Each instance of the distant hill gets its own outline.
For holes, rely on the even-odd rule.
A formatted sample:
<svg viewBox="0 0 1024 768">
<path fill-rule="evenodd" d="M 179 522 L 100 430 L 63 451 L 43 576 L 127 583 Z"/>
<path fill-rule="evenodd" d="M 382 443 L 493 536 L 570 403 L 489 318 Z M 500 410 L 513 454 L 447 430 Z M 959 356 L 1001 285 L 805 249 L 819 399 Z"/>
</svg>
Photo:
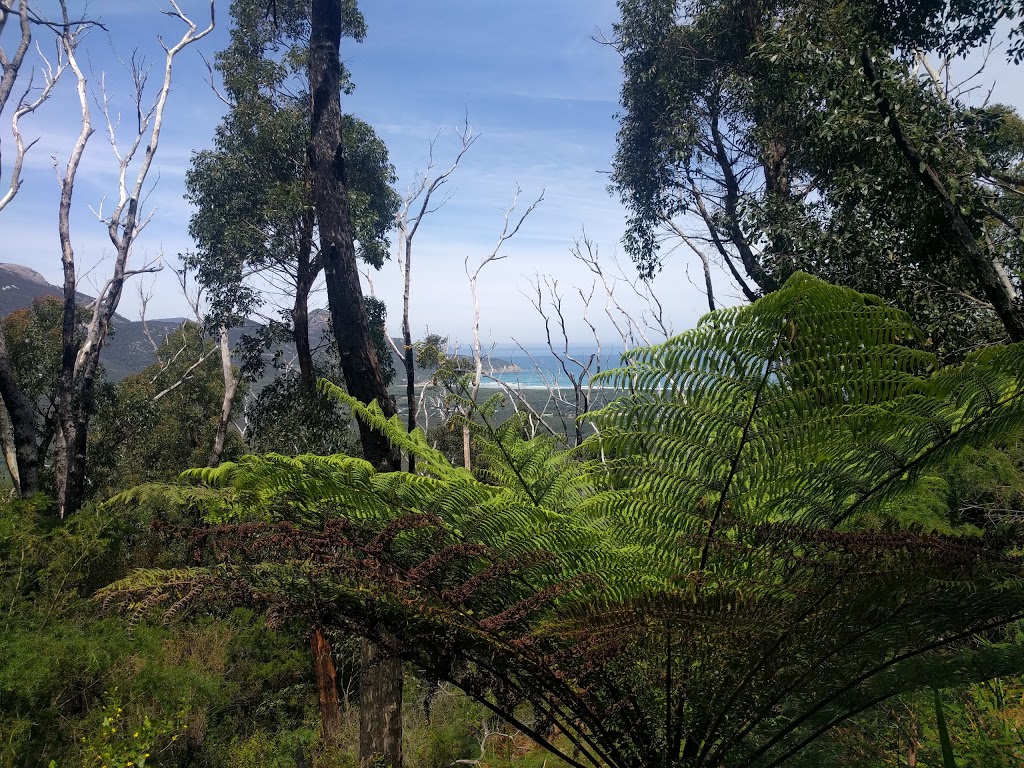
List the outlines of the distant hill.
<svg viewBox="0 0 1024 768">
<path fill-rule="evenodd" d="M 63 288 L 49 284 L 40 273 L 28 267 L 10 263 L 0 263 L 0 316 L 5 317 L 12 312 L 29 307 L 35 299 L 47 296 L 63 299 Z M 78 292 L 76 299 L 79 304 L 89 304 L 95 301 L 93 297 Z"/>
<path fill-rule="evenodd" d="M 113 332 L 104 348 L 101 359 L 109 379 L 115 382 L 144 369 L 155 361 L 153 342 L 160 344 L 167 335 L 180 327 L 184 318 L 149 320 L 145 324 L 115 315 L 112 324 Z M 38 272 L 25 266 L 0 262 L 0 318 L 15 311 L 27 308 L 38 298 L 48 296 L 63 299 L 63 288 L 51 284 Z M 310 339 L 315 345 L 328 326 L 329 315 L 325 310 L 315 310 L 310 313 Z M 231 329 L 229 337 L 233 347 L 243 335 L 254 332 L 260 325 L 256 321 L 248 320 L 244 326 Z M 402 360 L 392 351 L 392 362 L 397 374 L 396 381 L 404 381 Z M 513 365 L 505 360 L 492 359 L 488 362 L 494 371 Z M 80 305 L 90 305 L 95 298 L 78 292 L 77 300 Z M 287 355 L 295 353 L 291 345 L 286 345 L 281 349 Z M 275 350 L 267 352 L 268 360 Z"/>
</svg>

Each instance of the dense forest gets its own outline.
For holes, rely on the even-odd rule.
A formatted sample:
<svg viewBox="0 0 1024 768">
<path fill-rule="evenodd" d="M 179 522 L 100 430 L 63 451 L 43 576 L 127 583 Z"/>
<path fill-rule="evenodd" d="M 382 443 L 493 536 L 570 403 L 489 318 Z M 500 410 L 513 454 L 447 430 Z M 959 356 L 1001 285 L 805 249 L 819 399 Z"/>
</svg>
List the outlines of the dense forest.
<svg viewBox="0 0 1024 768">
<path fill-rule="evenodd" d="M 1024 120 L 953 73 L 966 56 L 1015 64 L 1024 58 L 1024 3 L 989 0 L 618 0 L 619 22 L 598 40 L 621 56 L 621 111 L 609 189 L 629 214 L 622 242 L 636 272 L 614 277 L 586 234 L 571 247 L 576 264 L 606 295 L 579 291 L 597 352 L 576 354 L 557 282 L 537 276 L 532 301 L 561 381 L 531 394 L 497 378 L 481 337 L 478 280 L 528 222 L 545 193 L 507 209 L 493 252 L 465 268 L 475 310 L 468 352 L 437 333 L 414 339 L 413 245 L 478 136 L 465 124 L 453 158 L 434 160 L 403 194 L 385 144 L 372 125 L 343 109 L 354 85 L 343 52 L 371 33 L 355 0 L 167 1 L 162 69 L 127 60 L 135 92 L 126 129 L 91 77 L 87 42 L 105 23 L 73 3 L 0 0 L 0 110 L 4 119 L 0 221 L 11 215 L 33 147 L 23 122 L 61 98 L 74 130 L 54 201 L 63 283 L 0 319 L 0 436 L 7 470 L 0 491 L 0 768 L 384 767 L 760 768 L 827 765 L 1010 768 L 1024 761 Z M 215 28 L 230 25 L 229 43 L 207 62 L 225 113 L 206 149 L 193 151 L 185 181 L 193 250 L 181 255 L 177 277 L 194 317 L 166 325 L 140 325 L 149 366 L 114 380 L 104 367 L 125 289 L 159 267 L 136 254 L 168 104 L 175 101 L 174 64 Z M 117 162 L 116 192 L 99 213 L 111 252 L 97 296 L 86 296 L 74 209 L 89 172 L 86 147 L 105 122 Z M 667 258 L 693 258 L 709 310 L 695 327 L 673 336 L 654 289 Z M 392 259 L 402 268 L 404 302 L 389 307 L 365 291 L 365 274 Z M 624 354 L 609 368 L 588 311 L 604 300 Z M 645 301 L 643 318 L 616 301 L 622 283 Z M 268 284 L 283 301 L 262 324 Z M 328 308 L 318 312 L 313 293 L 322 280 Z"/>
</svg>

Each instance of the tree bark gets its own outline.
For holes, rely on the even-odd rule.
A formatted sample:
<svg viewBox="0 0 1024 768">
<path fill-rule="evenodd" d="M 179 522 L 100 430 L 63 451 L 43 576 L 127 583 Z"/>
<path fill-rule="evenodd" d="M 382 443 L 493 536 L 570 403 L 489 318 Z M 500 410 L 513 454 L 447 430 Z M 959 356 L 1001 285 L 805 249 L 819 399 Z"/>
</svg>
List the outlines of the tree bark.
<svg viewBox="0 0 1024 768">
<path fill-rule="evenodd" d="M 328 639 L 321 628 L 315 628 L 310 637 L 315 677 L 318 691 L 324 741 L 331 748 L 338 746 L 341 729 L 340 708 L 336 680 L 336 672 Z"/>
<path fill-rule="evenodd" d="M 292 309 L 293 333 L 302 388 L 307 396 L 312 397 L 316 395 L 316 382 L 309 331 L 308 298 L 317 276 L 322 268 L 319 258 L 312 259 L 315 214 L 311 207 L 302 217 L 296 277 L 296 291 Z"/>
<path fill-rule="evenodd" d="M 407 429 L 410 433 L 417 427 L 417 405 L 415 391 L 415 363 L 409 315 L 411 275 L 412 236 L 405 235 L 405 260 L 403 280 L 403 309 L 402 326 L 403 348 L 403 364 L 406 376 L 406 397 L 408 410 L 407 423 Z M 407 458 L 409 473 L 415 474 L 415 456 L 410 452 Z"/>
<path fill-rule="evenodd" d="M 299 368 L 299 373 L 302 390 L 308 396 L 313 397 L 316 383 L 313 365 L 311 341 L 309 337 L 308 288 L 304 292 L 301 285 L 297 287 L 292 310 L 293 338 L 296 348 L 296 356 Z"/>
<path fill-rule="evenodd" d="M 5 458 L 21 498 L 31 498 L 39 489 L 39 451 L 32 402 L 18 384 L 11 364 L 4 334 L 0 328 L 0 394 L 10 427 L 11 446 L 4 437 Z"/>
<path fill-rule="evenodd" d="M 387 417 L 396 414 L 395 400 L 388 394 L 373 343 L 359 278 L 345 175 L 341 127 L 340 80 L 341 0 L 312 0 L 309 73 L 311 97 L 311 136 L 308 150 L 331 319 L 347 389 L 352 396 L 365 404 L 376 400 Z M 382 660 L 382 651 L 365 640 L 363 646 L 363 683 L 360 694 L 360 765 L 369 766 L 382 759 L 393 768 L 402 767 L 401 711 L 402 681 L 400 661 L 393 659 Z M 360 420 L 358 425 L 364 456 L 377 470 L 400 470 L 400 455 L 385 437 Z"/>
<path fill-rule="evenodd" d="M 333 330 L 348 391 L 357 400 L 366 403 L 376 400 L 386 416 L 397 413 L 394 400 L 387 392 L 371 334 L 357 266 L 344 164 L 343 145 L 341 138 L 340 73 L 341 0 L 313 0 L 310 45 L 309 78 L 312 100 L 311 139 L 309 149 L 315 201 Z M 360 421 L 359 430 L 365 458 L 378 469 L 394 470 L 400 467 L 397 453 L 386 437 Z"/>
<path fill-rule="evenodd" d="M 721 131 L 719 107 L 715 96 L 715 102 L 709 103 L 710 118 L 709 116 L 710 130 L 714 145 L 715 158 L 722 172 L 725 191 L 724 209 L 727 230 L 730 240 L 740 255 L 740 259 L 749 278 L 766 294 L 777 290 L 779 286 L 778 282 L 766 272 L 742 229 L 739 212 L 739 203 L 741 192 L 741 184 L 735 172 Z"/>
<path fill-rule="evenodd" d="M 235 373 L 231 361 L 228 331 L 227 326 L 221 326 L 219 330 L 219 343 L 224 389 L 221 411 L 219 417 L 215 436 L 208 463 L 209 467 L 216 467 L 221 463 L 226 442 L 226 438 L 230 423 L 231 414 L 238 385 L 238 378 Z"/>
<path fill-rule="evenodd" d="M 9 59 L 5 56 L 2 63 L 0 79 L 0 113 L 4 109 L 9 98 L 21 68 L 22 63 L 31 43 L 31 30 L 28 12 L 27 0 L 19 0 L 16 7 L 12 4 L 7 8 L 0 10 L 0 32 L 5 27 L 10 14 L 14 14 L 19 22 L 20 30 L 20 38 L 14 53 Z"/>
<path fill-rule="evenodd" d="M 383 654 L 381 646 L 363 639 L 361 652 L 359 764 L 361 768 L 377 768 L 379 758 L 383 756 L 385 768 L 400 768 L 402 764 L 402 695 L 403 681 L 401 661 Z"/>
</svg>

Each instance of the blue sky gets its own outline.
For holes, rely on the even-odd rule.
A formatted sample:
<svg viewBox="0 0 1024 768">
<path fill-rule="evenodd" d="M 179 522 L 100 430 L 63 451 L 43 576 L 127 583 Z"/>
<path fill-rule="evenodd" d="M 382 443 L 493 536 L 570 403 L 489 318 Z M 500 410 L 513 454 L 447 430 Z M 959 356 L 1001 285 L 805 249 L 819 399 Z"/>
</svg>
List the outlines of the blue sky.
<svg viewBox="0 0 1024 768">
<path fill-rule="evenodd" d="M 342 106 L 373 125 L 389 147 L 402 192 L 426 164 L 429 141 L 441 131 L 434 153 L 443 166 L 458 146 L 454 132 L 466 118 L 480 137 L 452 179 L 450 202 L 425 222 L 416 239 L 411 323 L 416 337 L 430 330 L 468 342 L 472 309 L 463 264 L 468 255 L 471 263 L 491 252 L 518 182 L 525 205 L 544 189 L 546 198 L 503 252 L 508 257 L 489 266 L 480 277 L 483 339 L 505 346 L 512 337 L 527 344 L 543 338 L 543 324 L 523 294 L 536 274 L 552 275 L 566 296 L 566 313 L 574 342 L 589 344 L 575 287 L 588 291 L 592 278 L 570 257 L 570 246 L 584 227 L 606 260 L 615 254 L 625 221 L 621 207 L 605 188 L 614 149 L 620 80 L 618 54 L 591 38 L 610 31 L 617 14 L 614 0 L 523 0 L 513 3 L 461 0 L 363 2 L 369 32 L 364 44 L 345 42 L 343 54 L 356 82 L 356 91 Z M 161 256 L 171 265 L 191 244 L 186 231 L 191 210 L 183 198 L 184 176 L 192 152 L 208 146 L 224 107 L 206 83 L 207 72 L 200 53 L 209 58 L 227 43 L 228 2 L 218 0 L 218 29 L 177 59 L 173 92 L 146 207 L 154 218 L 136 244 L 135 265 Z M 27 264 L 60 283 L 54 160 L 65 162 L 79 125 L 73 82 L 69 77 L 47 105 L 23 124 L 27 136 L 41 139 L 28 157 L 21 196 L 0 215 L 5 236 L 0 243 L 0 260 Z M 110 31 L 92 30 L 80 50 L 95 93 L 104 72 L 113 110 L 133 115 L 122 60 L 137 50 L 154 66 L 153 83 L 163 62 L 157 36 L 175 40 L 181 26 L 159 12 L 167 0 L 91 0 L 86 13 L 104 20 Z M 96 265 L 81 283 L 84 291 L 105 277 L 112 248 L 94 213 L 116 194 L 115 166 L 106 135 L 99 129 L 89 144 L 76 193 L 72 235 L 81 265 Z M 699 277 L 699 266 L 680 252 L 669 257 L 654 286 L 676 331 L 693 325 L 707 303 L 690 279 Z M 171 274 L 141 281 L 153 294 L 148 311 L 150 318 L 188 314 Z M 399 331 L 400 278 L 393 262 L 373 277 L 375 291 L 390 306 L 390 330 Z M 997 53 L 991 71 L 998 82 L 995 98 L 1021 105 L 1019 81 Z M 614 346 L 615 332 L 604 317 L 605 301 L 599 289 L 590 311 L 606 345 Z M 181 6 L 201 24 L 209 5 L 208 0 L 181 0 Z M 120 313 L 137 317 L 139 304 L 134 286 L 126 290 Z M 723 278 L 716 287 L 720 301 L 738 300 Z M 639 313 L 627 286 L 620 284 L 615 296 Z M 623 257 L 621 267 L 632 278 L 632 265 Z M 0 137 L 9 146 L 5 118 Z M 94 121 L 102 119 L 94 103 Z"/>
<path fill-rule="evenodd" d="M 402 192 L 427 162 L 429 141 L 441 131 L 434 152 L 442 166 L 457 148 L 455 132 L 466 118 L 479 138 L 452 179 L 449 203 L 426 220 L 416 239 L 412 307 L 414 336 L 437 331 L 468 342 L 472 309 L 463 260 L 474 262 L 492 251 L 518 182 L 524 206 L 544 189 L 545 199 L 503 251 L 508 257 L 489 266 L 480 277 L 483 337 L 496 343 L 535 342 L 543 337 L 543 324 L 523 295 L 535 274 L 552 274 L 566 294 L 572 337 L 588 344 L 573 285 L 589 290 L 591 279 L 570 256 L 571 243 L 584 227 L 605 258 L 613 255 L 623 228 L 623 211 L 605 187 L 614 147 L 620 78 L 617 53 L 590 38 L 610 29 L 617 15 L 614 0 L 533 0 L 511 3 L 447 0 L 429 3 L 376 0 L 363 4 L 369 31 L 364 43 L 345 42 L 343 55 L 356 83 L 356 93 L 344 99 L 343 108 L 372 124 L 388 145 Z M 169 263 L 191 246 L 187 231 L 190 208 L 183 198 L 185 172 L 192 152 L 208 146 L 224 107 L 205 82 L 207 73 L 199 52 L 209 58 L 227 42 L 228 3 L 218 1 L 218 29 L 178 58 L 168 113 L 146 206 L 154 218 L 136 245 L 135 264 L 161 256 Z M 24 124 L 26 136 L 41 138 L 29 156 L 20 197 L 1 214 L 5 234 L 0 259 L 30 265 L 56 284 L 60 282 L 53 158 L 64 164 L 78 128 L 77 104 L 70 77 L 46 106 Z M 92 0 L 87 11 L 105 22 L 110 32 L 90 31 L 79 54 L 89 67 L 94 90 L 104 72 L 114 109 L 133 115 L 123 64 L 136 48 L 152 64 L 154 85 L 163 60 L 156 36 L 174 39 L 180 27 L 158 11 L 166 4 L 155 0 Z M 107 137 L 99 129 L 89 143 L 76 195 L 72 234 L 81 264 L 96 266 L 82 286 L 104 278 L 112 249 L 94 211 L 116 194 L 115 167 Z M 681 263 L 668 268 L 655 284 L 678 330 L 692 324 L 702 311 L 704 298 L 690 285 Z M 172 276 L 166 273 L 142 282 L 154 295 L 147 310 L 150 318 L 188 314 Z M 373 277 L 374 290 L 391 308 L 390 324 L 398 333 L 400 277 L 392 262 Z M 608 344 L 615 333 L 603 318 L 605 299 L 597 297 L 591 312 Z M 135 288 L 126 291 L 120 311 L 131 318 L 139 313 Z M 182 7 L 199 23 L 209 5 L 200 0 L 183 0 Z M 616 294 L 629 304 L 628 288 L 621 285 Z M 627 258 L 621 266 L 633 277 Z"/>
</svg>

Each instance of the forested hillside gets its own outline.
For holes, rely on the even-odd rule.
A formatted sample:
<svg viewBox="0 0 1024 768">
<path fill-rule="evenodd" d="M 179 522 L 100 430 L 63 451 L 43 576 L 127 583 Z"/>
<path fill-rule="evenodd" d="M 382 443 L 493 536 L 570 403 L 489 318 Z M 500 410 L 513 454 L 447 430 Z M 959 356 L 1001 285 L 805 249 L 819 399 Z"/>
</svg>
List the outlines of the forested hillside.
<svg viewBox="0 0 1024 768">
<path fill-rule="evenodd" d="M 154 8 L 14 0 L 0 3 L 0 219 L 53 263 L 0 263 L 0 438 L 6 469 L 0 489 L 0 768 L 246 768 L 449 768 L 769 768 L 805 765 L 1011 768 L 1024 763 L 1024 121 L 976 82 L 1024 60 L 1024 4 L 946 0 L 617 0 L 615 23 L 586 40 L 617 55 L 623 79 L 607 193 L 622 206 L 624 262 L 567 219 L 564 260 L 578 275 L 570 286 L 541 242 L 552 222 L 542 211 L 582 194 L 558 181 L 568 165 L 534 163 L 552 182 L 533 192 L 517 181 L 481 251 L 468 245 L 484 224 L 439 227 L 464 180 L 479 197 L 507 168 L 466 166 L 487 141 L 465 118 L 448 145 L 427 131 L 428 160 L 418 169 L 399 168 L 389 145 L 412 129 L 398 118 L 414 101 L 354 113 L 360 81 L 351 52 L 369 36 L 387 37 L 389 54 L 434 34 L 464 71 L 482 67 L 489 13 L 531 14 L 537 53 L 566 10 L 539 6 L 459 15 L 464 47 L 452 51 L 438 27 L 368 24 L 389 11 L 348 0 L 174 0 Z M 534 273 L 499 293 L 519 293 L 541 341 L 495 340 L 488 282 L 511 253 L 533 255 Z M 184 203 L 163 213 L 188 232 L 188 249 L 156 256 L 142 233 L 158 219 L 153 190 L 179 182 Z M 587 92 L 518 94 L 494 81 L 486 93 L 552 109 L 537 116 L 532 143 L 556 111 L 585 113 Z M 438 277 L 452 305 L 456 283 L 471 303 L 450 329 L 418 315 Z M 666 274 L 685 261 L 703 318 L 684 331 Z M 198 88 L 210 90 L 220 111 L 211 135 L 177 134 L 174 110 L 201 125 Z M 123 21 L 156 40 L 156 61 L 132 50 Z M 171 284 L 186 319 L 152 319 Z M 491 353 L 500 344 L 536 366 L 528 373 Z M 570 20 L 588 37 L 594 26 L 583 3 Z M 113 45 L 120 75 L 98 72 Z M 556 39 L 566 69 L 581 53 Z M 398 292 L 377 291 L 388 268 Z"/>
</svg>

